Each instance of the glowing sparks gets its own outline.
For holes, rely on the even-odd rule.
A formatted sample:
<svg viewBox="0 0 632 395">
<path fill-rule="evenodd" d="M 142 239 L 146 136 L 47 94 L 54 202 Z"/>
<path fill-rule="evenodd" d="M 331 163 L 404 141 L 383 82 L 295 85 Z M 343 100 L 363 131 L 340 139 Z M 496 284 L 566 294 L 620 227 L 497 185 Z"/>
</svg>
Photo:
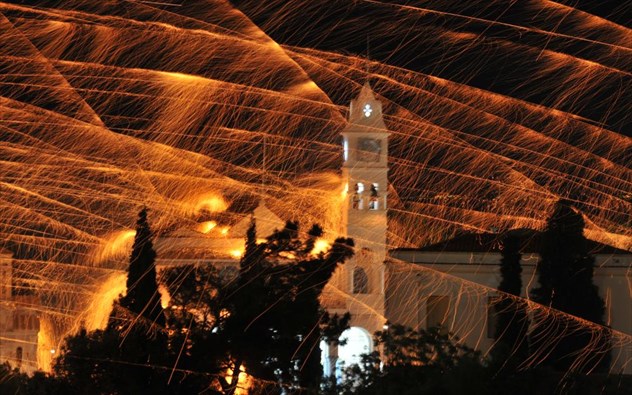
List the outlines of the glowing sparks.
<svg viewBox="0 0 632 395">
<path fill-rule="evenodd" d="M 54 338 L 54 326 L 47 320 L 40 320 L 40 328 L 37 335 L 37 364 L 40 369 L 46 372 L 50 372 L 52 368 L 52 365 L 54 354 L 49 351 L 55 349 L 56 345 Z"/>
<path fill-rule="evenodd" d="M 221 212 L 226 210 L 229 204 L 220 196 L 213 194 L 206 194 L 201 197 L 196 201 L 194 213 L 198 214 L 205 211 L 212 212 Z"/>
<path fill-rule="evenodd" d="M 247 374 L 246 367 L 242 365 L 237 378 L 238 386 L 235 391 L 235 395 L 246 395 L 250 392 L 248 390 L 253 386 L 254 382 L 253 377 Z M 228 383 L 232 383 L 233 377 L 233 369 L 229 368 L 226 372 L 225 376 Z"/>
<path fill-rule="evenodd" d="M 215 221 L 205 221 L 198 224 L 197 229 L 200 233 L 208 234 L 209 233 L 214 229 L 216 228 L 217 224 Z"/>
<path fill-rule="evenodd" d="M 161 296 L 161 308 L 166 309 L 169 305 L 171 298 L 167 287 L 163 284 L 159 284 L 159 292 Z"/>
<path fill-rule="evenodd" d="M 233 258 L 238 259 L 242 257 L 244 252 L 244 251 L 240 249 L 235 249 L 237 250 L 231 250 L 231 252 L 230 253 Z"/>
<path fill-rule="evenodd" d="M 112 310 L 114 301 L 121 295 L 126 293 L 126 273 L 117 273 L 109 276 L 101 282 L 84 314 L 78 322 L 83 325 L 85 329 L 92 331 L 98 329 L 104 329 L 107 323 Z"/>
<path fill-rule="evenodd" d="M 329 250 L 331 246 L 329 242 L 327 240 L 323 239 L 317 239 L 311 252 L 312 255 L 320 255 L 318 254 L 324 253 Z"/>
<path fill-rule="evenodd" d="M 197 76 L 182 73 L 172 72 L 165 72 L 164 75 L 170 79 L 173 79 L 169 82 L 174 82 L 173 80 L 175 80 L 175 82 L 178 82 L 190 83 L 203 81 L 203 79 Z"/>
<path fill-rule="evenodd" d="M 135 230 L 124 230 L 115 232 L 105 237 L 98 247 L 91 254 L 96 264 L 100 264 L 108 261 L 120 259 L 129 255 L 136 232 Z"/>
</svg>

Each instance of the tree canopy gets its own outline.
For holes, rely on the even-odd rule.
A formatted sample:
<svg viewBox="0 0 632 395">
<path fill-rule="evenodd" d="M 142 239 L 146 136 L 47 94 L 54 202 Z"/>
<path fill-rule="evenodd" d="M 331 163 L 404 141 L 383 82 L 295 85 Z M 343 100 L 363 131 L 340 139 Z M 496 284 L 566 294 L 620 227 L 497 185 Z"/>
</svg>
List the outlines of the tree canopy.
<svg viewBox="0 0 632 395">
<path fill-rule="evenodd" d="M 76 392 L 119 394 L 148 393 L 167 394 L 204 392 L 231 395 L 246 387 L 253 393 L 282 389 L 285 393 L 318 391 L 322 375 L 318 345 L 322 334 L 334 335 L 343 331 L 346 320 L 329 316 L 320 308 L 319 297 L 337 266 L 353 255 L 351 239 L 338 238 L 327 252 L 313 252 L 316 238 L 322 236 L 322 229 L 314 225 L 305 235 L 301 235 L 298 223 L 288 222 L 284 228 L 276 231 L 263 242 L 257 242 L 256 225 L 253 220 L 247 234 L 244 253 L 238 267 L 215 267 L 211 265 L 189 265 L 164 269 L 158 277 L 170 294 L 170 304 L 164 311 L 156 306 L 157 284 L 151 236 L 144 209 L 139 217 L 136 239 L 130 261 L 127 296 L 122 296 L 106 330 L 88 333 L 84 331 L 68 339 L 55 366 L 56 375 L 66 380 Z M 142 322 L 150 322 L 149 329 Z"/>
<path fill-rule="evenodd" d="M 399 325 L 390 325 L 386 330 L 377 332 L 374 337 L 375 351 L 363 356 L 361 364 L 348 367 L 344 373 L 344 381 L 339 384 L 331 383 L 327 391 L 332 394 L 403 394 L 418 395 L 429 394 L 484 394 L 488 387 L 486 381 L 480 378 L 487 373 L 480 353 L 462 344 L 459 339 L 436 328 L 415 330 Z"/>
<path fill-rule="evenodd" d="M 127 291 L 125 296 L 121 297 L 118 304 L 123 308 L 128 310 L 141 319 L 147 320 L 149 324 L 155 324 L 164 327 L 165 323 L 165 319 L 161 303 L 161 296 L 159 292 L 156 277 L 156 267 L 155 263 L 156 255 L 152 241 L 153 236 L 147 218 L 147 209 L 143 208 L 139 213 L 139 215 L 136 226 L 136 231 L 129 264 L 126 284 Z"/>
<path fill-rule="evenodd" d="M 537 273 L 540 286 L 532 291 L 532 300 L 546 306 L 592 322 L 599 325 L 604 325 L 603 319 L 605 308 L 603 299 L 599 295 L 598 289 L 593 282 L 594 258 L 590 254 L 587 240 L 583 233 L 585 223 L 581 214 L 574 210 L 569 201 L 561 200 L 556 203 L 540 241 L 540 260 L 537 266 Z M 535 320 L 540 323 L 530 334 L 532 349 L 548 349 L 544 362 L 561 370 L 568 370 L 580 358 L 584 359 L 583 368 L 590 370 L 597 364 L 606 369 L 609 361 L 607 357 L 608 341 L 605 331 L 596 326 L 584 325 L 559 317 L 564 323 L 555 322 L 553 316 L 546 311 L 538 311 Z"/>
<path fill-rule="evenodd" d="M 505 370 L 511 371 L 516 369 L 528 356 L 528 348 L 527 337 L 529 322 L 526 303 L 520 297 L 522 289 L 522 274 L 520 246 L 520 240 L 517 235 L 510 233 L 503 239 L 500 267 L 501 279 L 498 289 L 501 293 L 496 299 L 494 304 L 496 324 L 494 338 L 496 342 L 493 347 L 492 354 L 499 365 Z"/>
</svg>

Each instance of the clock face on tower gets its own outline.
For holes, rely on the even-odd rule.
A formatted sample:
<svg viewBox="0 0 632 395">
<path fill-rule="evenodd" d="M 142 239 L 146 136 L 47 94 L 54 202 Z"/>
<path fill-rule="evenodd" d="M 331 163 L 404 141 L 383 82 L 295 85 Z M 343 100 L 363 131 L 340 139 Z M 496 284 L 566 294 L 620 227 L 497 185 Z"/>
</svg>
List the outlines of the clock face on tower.
<svg viewBox="0 0 632 395">
<path fill-rule="evenodd" d="M 368 162 L 379 162 L 380 158 L 381 148 L 381 144 L 380 140 L 376 139 L 368 138 L 358 138 L 358 160 Z"/>
</svg>

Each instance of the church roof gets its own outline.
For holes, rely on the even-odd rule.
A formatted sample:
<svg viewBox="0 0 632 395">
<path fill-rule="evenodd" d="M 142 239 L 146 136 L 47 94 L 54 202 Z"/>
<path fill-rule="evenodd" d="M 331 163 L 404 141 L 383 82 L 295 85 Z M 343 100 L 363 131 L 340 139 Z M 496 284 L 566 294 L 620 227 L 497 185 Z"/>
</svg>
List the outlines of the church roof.
<svg viewBox="0 0 632 395">
<path fill-rule="evenodd" d="M 537 253 L 540 249 L 541 238 L 542 232 L 530 229 L 515 229 L 510 231 L 502 233 L 465 233 L 445 241 L 415 249 L 408 248 L 398 249 L 399 251 L 412 250 L 423 252 L 471 252 L 480 253 L 501 252 L 504 238 L 510 235 L 518 237 L 521 243 L 521 253 Z M 632 252 L 620 249 L 591 240 L 587 240 L 590 254 L 623 255 L 632 254 Z"/>
<path fill-rule="evenodd" d="M 180 225 L 166 230 L 160 234 L 160 238 L 202 238 L 206 239 L 213 238 L 244 238 L 250 224 L 251 216 L 255 218 L 258 235 L 267 235 L 272 234 L 274 230 L 283 228 L 286 223 L 267 207 L 263 201 L 259 201 L 257 205 L 255 206 L 249 202 L 246 206 L 242 205 L 240 210 L 236 210 L 236 212 L 226 212 L 200 216 L 196 221 L 192 221 L 184 225 Z"/>
<path fill-rule="evenodd" d="M 178 227 L 172 227 L 170 231 L 165 231 L 155 240 L 155 246 L 162 264 L 168 264 L 205 260 L 233 260 L 239 257 L 244 248 L 245 237 L 253 217 L 256 222 L 257 237 L 265 237 L 273 233 L 277 229 L 283 229 L 285 222 L 278 217 L 274 212 L 267 207 L 263 201 L 259 201 L 257 206 L 249 211 L 237 213 L 228 212 L 218 213 L 222 215 L 205 215 Z"/>
<path fill-rule="evenodd" d="M 371 86 L 368 80 L 367 80 L 363 86 L 357 98 L 357 100 L 362 101 L 376 101 L 376 98 Z"/>
<path fill-rule="evenodd" d="M 284 229 L 283 228 L 286 223 L 267 207 L 263 201 L 260 201 L 258 206 L 253 210 L 252 215 L 256 222 L 257 234 L 261 236 L 266 235 L 266 236 L 271 234 L 276 230 Z M 250 217 L 246 217 L 241 220 L 231 228 L 231 234 L 238 235 L 245 235 L 250 225 Z"/>
</svg>

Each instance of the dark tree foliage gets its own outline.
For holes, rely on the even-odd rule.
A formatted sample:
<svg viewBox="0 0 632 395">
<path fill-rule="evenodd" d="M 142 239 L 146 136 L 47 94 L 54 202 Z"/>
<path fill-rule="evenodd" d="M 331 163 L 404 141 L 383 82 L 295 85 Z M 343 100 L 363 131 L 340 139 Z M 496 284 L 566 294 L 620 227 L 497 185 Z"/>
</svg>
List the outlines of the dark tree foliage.
<svg viewBox="0 0 632 395">
<path fill-rule="evenodd" d="M 0 364 L 0 393 L 5 394 L 15 394 L 26 393 L 25 391 L 21 392 L 21 389 L 25 388 L 28 380 L 28 376 L 26 374 L 20 373 L 18 369 L 13 369 L 8 362 Z"/>
<path fill-rule="evenodd" d="M 0 394 L 15 395 L 48 395 L 69 393 L 68 387 L 63 386 L 63 382 L 41 372 L 37 372 L 31 377 L 21 372 L 16 368 L 12 368 L 8 362 L 0 363 Z"/>
<path fill-rule="evenodd" d="M 106 329 L 88 333 L 83 329 L 78 335 L 67 338 L 54 367 L 56 375 L 64 380 L 72 389 L 71 393 L 117 394 L 136 394 L 140 393 L 175 394 L 188 389 L 181 379 L 187 374 L 176 369 L 173 356 L 169 351 L 169 344 L 166 332 L 164 331 L 165 317 L 161 306 L 156 277 L 155 259 L 156 255 L 151 242 L 152 235 L 147 219 L 147 210 L 143 209 L 139 214 L 127 280 L 127 294 L 114 303 L 113 310 Z"/>
<path fill-rule="evenodd" d="M 169 343 L 168 350 L 173 356 L 173 365 L 186 372 L 195 372 L 179 379 L 182 384 L 193 389 L 191 393 L 233 394 L 240 383 L 234 380 L 239 376 L 240 368 L 236 367 L 231 358 L 231 340 L 226 333 L 226 324 L 231 312 L 228 300 L 232 292 L 238 289 L 235 279 L 222 276 L 213 266 L 183 266 L 164 270 L 161 274 L 161 280 L 170 290 L 170 303 L 165 311 L 167 319 L 167 328 L 169 332 Z M 225 374 L 231 370 L 235 373 L 232 382 Z"/>
<path fill-rule="evenodd" d="M 522 255 L 520 252 L 520 238 L 514 234 L 508 234 L 503 241 L 503 246 L 501 252 L 501 260 L 500 265 L 501 281 L 498 288 L 501 291 L 513 295 L 519 296 L 522 289 L 522 281 L 521 277 L 522 269 L 520 262 Z"/>
<path fill-rule="evenodd" d="M 573 209 L 568 201 L 560 200 L 555 206 L 553 213 L 547 221 L 547 227 L 541 238 L 540 247 L 540 261 L 536 267 L 540 286 L 532 291 L 532 299 L 536 302 L 601 325 L 605 324 L 603 318 L 605 309 L 604 304 L 593 281 L 593 271 L 594 259 L 590 254 L 587 240 L 583 234 L 584 224 L 583 216 Z M 607 331 L 574 322 L 553 321 L 553 317 L 541 311 L 536 319 L 543 323 L 535 328 L 530 337 L 533 350 L 553 347 L 544 362 L 560 370 L 568 370 L 579 356 L 586 358 L 582 365 L 589 369 L 598 364 L 605 369 L 610 361 L 607 355 L 608 344 Z M 595 342 L 595 335 L 600 336 L 600 341 Z M 582 349 L 589 351 L 589 355 L 582 353 Z M 550 344 L 551 339 L 556 341 L 555 346 Z"/>
<path fill-rule="evenodd" d="M 380 352 L 376 351 L 363 356 L 361 364 L 349 367 L 345 372 L 345 379 L 342 383 L 326 389 L 327 394 L 402 394 L 406 395 L 443 394 L 488 394 L 490 389 L 488 375 L 479 352 L 459 343 L 458 339 L 441 332 L 439 328 L 418 331 L 399 325 L 390 325 L 387 330 L 376 333 L 374 341 L 377 349 L 383 349 L 383 366 L 381 366 Z"/>
<path fill-rule="evenodd" d="M 497 289 L 502 292 L 494 306 L 496 314 L 496 331 L 494 335 L 496 342 L 492 353 L 496 361 L 505 370 L 510 372 L 515 370 L 528 356 L 528 346 L 527 337 L 529 322 L 526 303 L 522 300 L 505 295 L 513 295 L 519 297 L 522 289 L 522 281 L 521 277 L 522 269 L 520 262 L 522 255 L 520 251 L 520 238 L 516 235 L 511 233 L 504 237 L 500 265 L 501 281 Z"/>
<path fill-rule="evenodd" d="M 288 222 L 285 228 L 270 235 L 265 243 L 256 245 L 254 222 L 248 233 L 247 247 L 240 266 L 240 282 L 242 287 L 231 300 L 233 311 L 227 323 L 227 330 L 233 334 L 233 349 L 235 361 L 246 365 L 248 370 L 256 377 L 279 382 L 288 388 L 297 387 L 317 390 L 322 376 L 319 345 L 321 334 L 320 329 L 325 314 L 320 307 L 319 296 L 338 265 L 351 257 L 353 242 L 349 239 L 339 238 L 327 253 L 315 256 L 311 254 L 314 244 L 314 239 L 322 234 L 320 227 L 314 226 L 308 233 L 307 241 L 300 238 L 298 223 Z"/>
<path fill-rule="evenodd" d="M 378 351 L 363 355 L 361 364 L 347 368 L 342 383 L 328 382 L 321 393 L 329 395 L 349 395 L 353 394 L 372 395 L 433 395 L 437 394 L 448 395 L 534 395 L 591 395 L 595 394 L 608 395 L 621 395 L 630 393 L 632 389 L 632 377 L 597 375 L 569 375 L 544 366 L 518 371 L 511 374 L 498 374 L 498 365 L 481 356 L 479 352 L 461 344 L 458 338 L 444 333 L 438 328 L 417 331 L 398 325 L 392 325 L 386 330 L 375 334 L 376 349 L 382 349 L 382 360 Z"/>
<path fill-rule="evenodd" d="M 162 279 L 170 291 L 171 299 L 167 314 L 167 327 L 171 333 L 169 346 L 179 354 L 178 367 L 192 371 L 208 373 L 206 386 L 219 393 L 231 395 L 243 382 L 242 371 L 255 378 L 256 388 L 251 388 L 251 393 L 269 392 L 273 386 L 279 391 L 281 385 L 286 393 L 306 391 L 316 393 L 322 376 L 319 343 L 321 334 L 335 336 L 348 326 L 349 317 L 330 317 L 320 309 L 319 296 L 336 267 L 352 255 L 352 240 L 339 238 L 327 253 L 315 256 L 311 254 L 315 238 L 323 234 L 319 227 L 314 227 L 301 239 L 298 224 L 289 222 L 284 229 L 277 231 L 263 243 L 257 243 L 256 227 L 254 221 L 248 230 L 244 254 L 240 262 L 238 274 L 234 277 L 226 276 L 210 267 L 181 267 L 165 271 Z"/>
<path fill-rule="evenodd" d="M 189 376 L 177 368 L 174 372 L 173 358 L 169 351 L 164 336 L 156 335 L 149 337 L 145 331 L 132 328 L 124 332 L 117 330 L 113 325 L 104 330 L 87 333 L 84 329 L 77 335 L 68 338 L 54 367 L 57 377 L 64 380 L 70 387 L 69 393 L 86 394 L 138 394 L 142 393 L 161 394 L 180 394 L 192 390 L 183 379 Z"/>
<path fill-rule="evenodd" d="M 150 325 L 148 330 L 139 317 L 149 323 L 160 322 L 164 312 L 153 304 L 159 303 L 156 281 L 155 277 L 154 254 L 150 240 L 151 234 L 144 209 L 139 218 L 137 235 L 131 261 L 127 295 L 120 300 L 120 307 L 114 311 L 106 330 L 79 334 L 68 339 L 55 366 L 56 375 L 68 383 L 73 393 L 116 394 L 153 393 L 157 394 L 196 393 L 233 395 L 238 387 L 244 387 L 243 370 L 255 379 L 251 393 L 277 391 L 288 393 L 318 391 L 322 375 L 319 344 L 321 334 L 330 335 L 341 332 L 348 325 L 349 317 L 330 317 L 320 308 L 319 297 L 337 266 L 352 256 L 353 242 L 349 239 L 338 239 L 327 253 L 312 254 L 316 238 L 323 234 L 316 225 L 301 239 L 298 223 L 288 222 L 285 228 L 272 234 L 266 242 L 258 244 L 254 221 L 248 230 L 245 251 L 237 273 L 233 277 L 210 266 L 184 266 L 166 270 L 161 275 L 171 297 L 164 326 Z"/>
<path fill-rule="evenodd" d="M 161 303 L 156 277 L 156 270 L 155 263 L 156 253 L 153 248 L 152 239 L 153 236 L 147 218 L 147 209 L 143 208 L 140 212 L 136 228 L 136 233 L 130 259 L 127 280 L 127 294 L 119 300 L 120 306 L 128 310 L 134 315 L 147 320 L 149 324 L 154 323 L 161 326 L 165 325 L 165 319 Z"/>
<path fill-rule="evenodd" d="M 337 314 L 332 315 L 324 314 L 321 321 L 321 339 L 328 344 L 338 345 L 345 344 L 340 339 L 343 332 L 350 327 L 351 314 L 347 312 L 341 316 Z"/>
</svg>

